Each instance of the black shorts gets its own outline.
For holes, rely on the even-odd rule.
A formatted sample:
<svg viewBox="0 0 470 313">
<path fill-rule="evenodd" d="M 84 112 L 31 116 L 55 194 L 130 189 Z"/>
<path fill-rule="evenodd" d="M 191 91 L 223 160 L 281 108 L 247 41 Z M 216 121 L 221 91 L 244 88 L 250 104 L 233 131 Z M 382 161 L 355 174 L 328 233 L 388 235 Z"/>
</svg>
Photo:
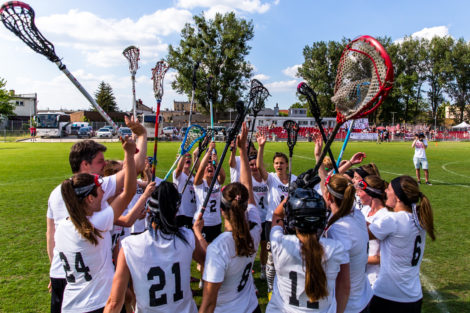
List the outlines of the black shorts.
<svg viewBox="0 0 470 313">
<path fill-rule="evenodd" d="M 62 304 L 64 290 L 67 284 L 67 282 L 65 278 L 50 278 L 51 284 L 51 313 L 56 313 L 54 312 L 60 313 Z"/>
<path fill-rule="evenodd" d="M 193 223 L 193 217 L 183 216 L 185 215 L 178 215 L 180 216 L 176 216 L 176 220 L 178 228 L 179 227 L 185 227 L 189 229 L 192 229 Z"/>
<path fill-rule="evenodd" d="M 265 241 L 267 240 L 266 231 L 267 224 L 271 222 L 263 222 L 261 225 L 262 232 L 261 230 L 261 241 Z"/>
<path fill-rule="evenodd" d="M 379 312 L 382 313 L 394 313 L 398 312 L 415 313 L 421 313 L 422 299 L 415 302 L 403 303 L 405 302 L 397 302 L 385 299 L 374 295 L 370 302 L 369 309 L 371 313 Z"/>
<path fill-rule="evenodd" d="M 208 243 L 211 243 L 220 233 L 221 235 L 221 225 L 223 224 L 217 224 L 219 225 L 209 226 L 204 226 L 202 229 L 202 234 L 205 239 Z"/>
<path fill-rule="evenodd" d="M 272 224 L 272 222 L 271 221 L 267 221 L 263 224 L 265 224 L 263 229 L 265 234 L 265 240 L 270 241 L 270 235 Z"/>
</svg>

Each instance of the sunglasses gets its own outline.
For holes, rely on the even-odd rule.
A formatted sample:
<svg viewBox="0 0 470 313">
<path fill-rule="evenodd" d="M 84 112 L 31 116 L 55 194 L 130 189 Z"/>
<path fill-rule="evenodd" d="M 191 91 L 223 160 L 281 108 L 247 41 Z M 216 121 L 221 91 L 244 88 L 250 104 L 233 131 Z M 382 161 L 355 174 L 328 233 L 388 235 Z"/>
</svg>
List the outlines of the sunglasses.
<svg viewBox="0 0 470 313">
<path fill-rule="evenodd" d="M 93 173 L 94 178 L 94 182 L 91 184 L 86 186 L 74 188 L 74 191 L 76 195 L 80 198 L 84 198 L 88 196 L 94 189 L 95 187 L 97 188 L 101 186 L 103 182 L 103 178 L 101 176 L 94 174 Z"/>
</svg>

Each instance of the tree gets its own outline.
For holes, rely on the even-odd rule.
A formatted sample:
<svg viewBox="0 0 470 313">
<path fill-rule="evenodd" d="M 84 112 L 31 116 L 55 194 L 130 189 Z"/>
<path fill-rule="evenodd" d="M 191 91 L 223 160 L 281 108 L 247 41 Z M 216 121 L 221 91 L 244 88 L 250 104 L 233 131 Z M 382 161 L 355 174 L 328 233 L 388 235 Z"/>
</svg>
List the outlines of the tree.
<svg viewBox="0 0 470 313">
<path fill-rule="evenodd" d="M 344 46 L 351 40 L 343 38 L 341 42 L 332 41 L 326 42 L 322 41 L 313 43 L 312 46 L 304 46 L 303 53 L 305 61 L 298 69 L 298 76 L 303 78 L 316 93 L 322 115 L 326 115 L 326 116 L 334 114 L 335 109 L 334 104 L 330 101 L 333 95 L 337 68 Z M 303 101 L 303 96 L 299 98 Z"/>
<path fill-rule="evenodd" d="M 118 111 L 118 109 L 117 104 L 115 100 L 115 96 L 113 95 L 113 91 L 111 86 L 103 81 L 102 81 L 99 86 L 97 91 L 95 93 L 95 99 L 98 105 L 100 105 L 102 109 L 106 112 L 113 112 Z M 96 111 L 97 110 L 93 107 L 92 106 L 92 110 Z"/>
<path fill-rule="evenodd" d="M 203 14 L 193 17 L 194 24 L 187 23 L 181 32 L 181 38 L 179 46 L 169 45 L 168 64 L 177 71 L 176 79 L 171 85 L 178 93 L 183 93 L 190 97 L 192 89 L 192 74 L 195 63 L 200 61 L 200 66 L 197 72 L 197 83 L 195 95 L 195 101 L 205 110 L 209 113 L 209 105 L 208 82 L 211 81 L 211 99 L 213 103 L 215 118 L 217 112 L 233 108 L 236 101 L 242 98 L 242 91 L 247 89 L 248 81 L 252 74 L 253 67 L 245 59 L 251 48 L 247 43 L 254 36 L 252 22 L 237 18 L 235 14 L 231 12 L 224 15 L 217 13 L 214 19 L 206 20 Z"/>
<path fill-rule="evenodd" d="M 4 115 L 9 116 L 15 115 L 14 113 L 14 109 L 15 109 L 14 105 L 10 103 L 11 98 L 8 92 L 5 88 L 6 84 L 6 80 L 1 78 L 0 79 L 0 115 Z"/>
</svg>

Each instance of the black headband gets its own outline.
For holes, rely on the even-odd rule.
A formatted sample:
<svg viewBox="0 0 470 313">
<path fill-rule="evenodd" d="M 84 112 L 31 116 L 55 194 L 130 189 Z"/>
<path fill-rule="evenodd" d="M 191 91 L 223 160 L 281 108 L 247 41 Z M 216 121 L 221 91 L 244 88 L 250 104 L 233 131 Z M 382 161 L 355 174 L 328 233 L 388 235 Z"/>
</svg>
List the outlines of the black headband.
<svg viewBox="0 0 470 313">
<path fill-rule="evenodd" d="M 410 206 L 412 203 L 412 201 L 408 199 L 408 198 L 402 188 L 400 182 L 400 177 L 396 177 L 398 178 L 393 179 L 390 183 L 398 199 L 401 201 L 406 205 Z"/>
<path fill-rule="evenodd" d="M 258 159 L 257 158 L 257 154 L 251 154 L 248 156 L 248 160 L 250 161 Z"/>
<path fill-rule="evenodd" d="M 366 177 L 370 175 L 369 173 L 365 171 L 362 167 L 357 167 L 359 168 L 354 169 L 355 172 L 364 179 Z"/>
</svg>

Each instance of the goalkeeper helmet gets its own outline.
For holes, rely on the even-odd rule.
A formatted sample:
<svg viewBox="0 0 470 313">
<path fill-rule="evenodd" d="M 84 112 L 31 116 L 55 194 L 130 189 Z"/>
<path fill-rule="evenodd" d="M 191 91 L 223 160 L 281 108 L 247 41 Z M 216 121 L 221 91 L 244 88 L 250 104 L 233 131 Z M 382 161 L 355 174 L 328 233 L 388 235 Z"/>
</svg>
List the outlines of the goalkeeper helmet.
<svg viewBox="0 0 470 313">
<path fill-rule="evenodd" d="M 324 229 L 327 221 L 327 211 L 325 203 L 322 196 L 317 193 L 313 188 L 298 188 L 291 191 L 289 198 L 286 204 L 285 211 L 286 225 L 288 229 L 292 230 L 296 229 L 303 233 L 311 233 Z"/>
</svg>

